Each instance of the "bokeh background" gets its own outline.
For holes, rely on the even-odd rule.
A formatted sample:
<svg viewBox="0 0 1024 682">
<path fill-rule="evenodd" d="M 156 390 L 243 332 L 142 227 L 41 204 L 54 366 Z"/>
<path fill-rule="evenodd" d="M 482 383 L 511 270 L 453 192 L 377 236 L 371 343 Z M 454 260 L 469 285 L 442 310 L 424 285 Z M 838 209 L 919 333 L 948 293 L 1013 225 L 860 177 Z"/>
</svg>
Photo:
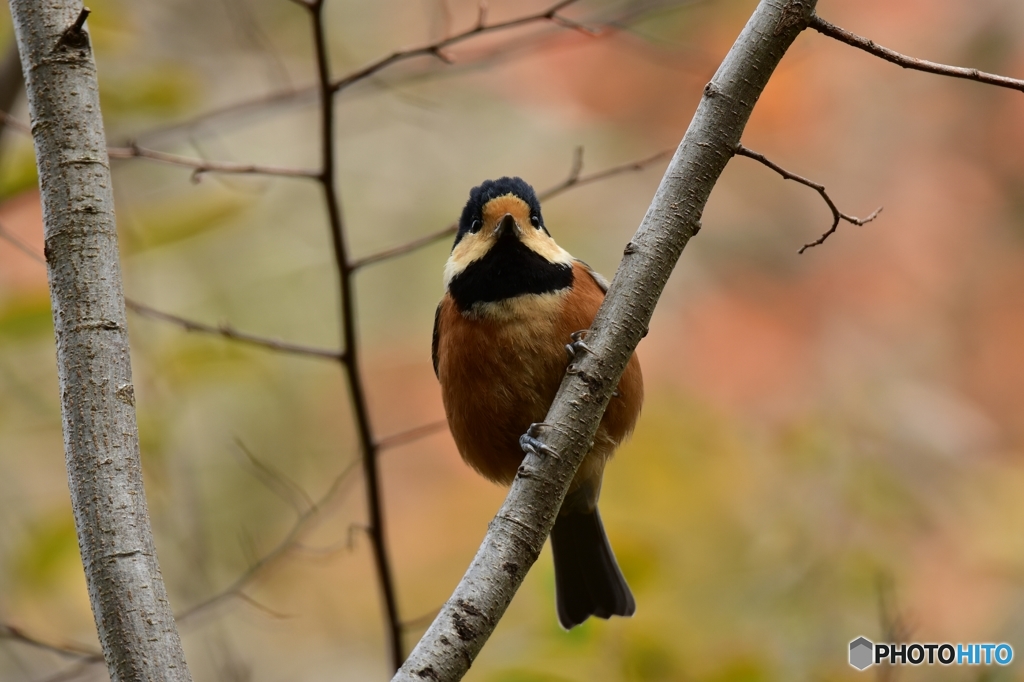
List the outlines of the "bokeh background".
<svg viewBox="0 0 1024 682">
<path fill-rule="evenodd" d="M 906 71 L 808 31 L 797 40 L 756 108 L 743 142 L 791 170 L 824 183 L 845 213 L 885 212 L 868 227 L 844 226 L 821 247 L 796 255 L 831 222 L 821 198 L 746 158 L 730 163 L 639 347 L 648 396 L 635 436 L 610 465 L 602 499 L 604 522 L 638 602 L 637 616 L 560 631 L 553 609 L 553 570 L 546 550 L 466 679 L 494 682 L 613 680 L 1024 680 L 1020 667 L 853 671 L 845 659 L 852 638 L 1011 643 L 1024 656 L 1024 104 L 1020 93 Z M 178 612 L 225 588 L 290 530 L 296 512 L 256 476 L 243 447 L 316 498 L 346 469 L 346 482 L 299 544 L 237 597 L 181 626 L 196 680 L 373 680 L 387 677 L 381 611 L 367 539 L 356 443 L 342 376 L 331 362 L 274 354 L 136 316 L 129 319 L 146 484 L 163 572 Z M 489 177 L 517 173 L 541 189 L 565 178 L 577 146 L 585 147 L 584 173 L 642 158 L 678 143 L 706 83 L 756 4 L 753 0 L 581 1 L 565 14 L 603 29 L 600 38 L 545 24 L 491 36 L 453 47 L 454 66 L 424 59 L 391 69 L 341 95 L 338 114 L 340 183 L 352 251 L 361 256 L 439 229 L 455 219 L 470 187 Z M 113 163 L 127 294 L 164 311 L 293 341 L 338 346 L 336 280 L 319 190 L 304 180 L 204 176 L 194 184 L 188 170 L 135 160 Z M 313 82 L 310 30 L 304 10 L 284 0 L 90 0 L 108 138 L 206 158 L 314 167 L 317 161 L 316 109 L 308 98 L 188 124 L 191 117 L 245 99 Z M 0 620 L 46 640 L 96 645 L 66 486 L 50 309 L 44 269 L 6 241 L 0 241 Z M 446 430 L 382 454 L 386 520 L 409 647 L 462 575 L 504 493 L 464 467 Z M 430 331 L 448 244 L 438 244 L 358 274 L 359 331 L 375 432 L 382 436 L 444 418 L 429 355 Z M 822 17 L 912 55 L 1024 77 L 1024 6 L 1017 0 L 820 0 Z M 610 276 L 653 195 L 665 163 L 560 195 L 544 206 L 546 221 L 561 245 Z M 339 75 L 400 47 L 417 45 L 473 24 L 475 2 L 327 1 L 333 68 Z M 8 128 L 0 142 L 0 225 L 41 252 L 40 215 L 30 140 Z M 0 641 L 0 679 L 38 680 L 70 670 L 75 679 L 106 680 L 106 671 L 11 641 Z M 545 3 L 492 0 L 492 22 L 543 8 Z M 0 38 L 12 40 L 6 12 Z"/>
</svg>

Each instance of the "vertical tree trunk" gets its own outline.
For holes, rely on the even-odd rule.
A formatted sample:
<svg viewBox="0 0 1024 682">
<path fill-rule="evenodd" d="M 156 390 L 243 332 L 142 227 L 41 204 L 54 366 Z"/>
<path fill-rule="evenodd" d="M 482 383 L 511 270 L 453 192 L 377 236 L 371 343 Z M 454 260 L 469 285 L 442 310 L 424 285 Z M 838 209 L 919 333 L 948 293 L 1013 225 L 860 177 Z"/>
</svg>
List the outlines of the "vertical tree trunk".
<svg viewBox="0 0 1024 682">
<path fill-rule="evenodd" d="M 112 681 L 154 680 L 189 682 L 190 678 L 157 561 L 142 481 L 135 408 L 109 165 L 100 109 L 95 67 L 88 35 L 82 28 L 86 14 L 79 2 L 70 0 L 10 0 L 24 70 L 42 195 L 46 254 L 54 320 L 67 470 L 78 538 L 94 616 Z"/>
</svg>

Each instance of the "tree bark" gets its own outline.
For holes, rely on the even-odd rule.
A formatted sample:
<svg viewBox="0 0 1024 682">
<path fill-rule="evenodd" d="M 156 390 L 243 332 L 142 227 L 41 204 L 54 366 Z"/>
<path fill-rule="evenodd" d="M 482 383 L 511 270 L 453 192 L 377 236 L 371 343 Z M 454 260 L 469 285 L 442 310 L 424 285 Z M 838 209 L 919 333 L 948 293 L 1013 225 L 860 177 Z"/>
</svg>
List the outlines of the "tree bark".
<svg viewBox="0 0 1024 682">
<path fill-rule="evenodd" d="M 700 230 L 700 217 L 714 185 L 736 149 L 752 109 L 785 52 L 810 20 L 817 0 L 762 0 L 705 91 L 703 98 L 665 174 L 642 224 L 629 244 L 605 300 L 585 340 L 592 353 L 581 353 L 568 371 L 545 421 L 552 426 L 540 430 L 540 438 L 553 453 L 526 456 L 507 498 L 492 523 L 477 554 L 457 588 L 393 680 L 442 682 L 461 679 L 487 640 L 543 546 L 573 476 L 591 442 L 612 393 L 632 353 L 645 333 L 656 303 L 686 243 Z"/>
<path fill-rule="evenodd" d="M 46 255 L 54 321 L 67 470 L 78 539 L 94 616 L 111 679 L 117 682 L 160 680 L 183 682 L 191 681 L 157 561 L 142 480 L 134 399 L 109 164 L 100 109 L 95 67 L 81 3 L 68 0 L 10 0 L 26 84 L 42 197 Z"/>
</svg>

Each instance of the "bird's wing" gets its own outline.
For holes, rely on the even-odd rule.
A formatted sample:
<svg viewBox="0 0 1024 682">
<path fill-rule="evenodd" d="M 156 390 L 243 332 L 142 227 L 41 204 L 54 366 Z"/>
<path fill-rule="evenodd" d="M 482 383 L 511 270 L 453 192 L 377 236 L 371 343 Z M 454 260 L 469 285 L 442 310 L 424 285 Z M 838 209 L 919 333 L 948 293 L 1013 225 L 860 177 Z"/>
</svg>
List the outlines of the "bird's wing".
<svg viewBox="0 0 1024 682">
<path fill-rule="evenodd" d="M 431 352 L 433 368 L 436 376 L 438 376 L 438 355 L 439 333 L 439 323 L 442 303 L 439 303 L 435 312 L 434 322 L 432 336 L 432 348 Z"/>
<path fill-rule="evenodd" d="M 575 260 L 582 265 L 598 286 L 602 291 L 603 293 L 607 293 L 610 283 L 603 276 L 592 269 L 588 264 L 581 260 L 577 259 Z"/>
</svg>

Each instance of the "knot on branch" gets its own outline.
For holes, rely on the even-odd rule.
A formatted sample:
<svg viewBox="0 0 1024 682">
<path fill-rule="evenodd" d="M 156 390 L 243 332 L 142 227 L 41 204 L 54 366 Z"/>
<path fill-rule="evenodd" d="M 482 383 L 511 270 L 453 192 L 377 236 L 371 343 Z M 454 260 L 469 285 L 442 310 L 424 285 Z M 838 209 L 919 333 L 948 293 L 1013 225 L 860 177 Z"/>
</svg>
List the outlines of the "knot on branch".
<svg viewBox="0 0 1024 682">
<path fill-rule="evenodd" d="M 84 29 L 84 25 L 91 12 L 89 8 L 83 7 L 74 23 L 63 32 L 56 45 L 55 50 L 67 47 L 74 49 L 87 49 L 89 46 L 89 39 L 88 34 Z"/>
<path fill-rule="evenodd" d="M 791 0 L 785 7 L 777 22 L 773 33 L 777 36 L 782 34 L 792 28 L 799 27 L 801 31 L 808 26 L 810 20 L 809 13 L 805 7 L 803 0 Z"/>
</svg>

